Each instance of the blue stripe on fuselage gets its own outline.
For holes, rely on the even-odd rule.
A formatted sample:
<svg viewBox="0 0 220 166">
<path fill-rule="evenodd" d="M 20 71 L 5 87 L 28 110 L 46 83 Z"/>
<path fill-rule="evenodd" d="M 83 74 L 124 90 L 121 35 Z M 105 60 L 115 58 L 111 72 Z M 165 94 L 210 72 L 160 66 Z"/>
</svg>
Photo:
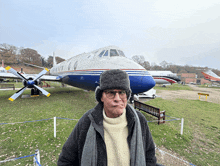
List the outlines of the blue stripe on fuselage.
<svg viewBox="0 0 220 166">
<path fill-rule="evenodd" d="M 63 81 L 64 83 L 72 86 L 89 90 L 95 90 L 95 89 L 99 84 L 99 80 L 100 74 L 104 71 L 80 71 L 78 72 L 74 72 L 62 73 Z M 155 86 L 155 82 L 148 72 L 144 71 L 126 71 L 129 75 L 131 89 L 134 94 L 135 94 L 147 91 Z"/>
</svg>

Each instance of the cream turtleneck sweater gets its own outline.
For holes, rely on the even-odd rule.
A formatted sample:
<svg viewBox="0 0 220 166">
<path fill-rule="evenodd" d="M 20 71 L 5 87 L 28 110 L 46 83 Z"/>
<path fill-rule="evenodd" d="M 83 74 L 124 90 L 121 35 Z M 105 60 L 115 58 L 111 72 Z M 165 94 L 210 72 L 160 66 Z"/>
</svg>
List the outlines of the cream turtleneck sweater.
<svg viewBox="0 0 220 166">
<path fill-rule="evenodd" d="M 108 166 L 129 166 L 130 164 L 130 153 L 128 144 L 127 139 L 128 135 L 128 131 L 126 115 L 126 110 L 124 111 L 122 115 L 116 118 L 108 118 L 106 115 L 104 109 L 103 111 L 103 117 L 104 137 L 107 150 L 107 156 Z"/>
</svg>

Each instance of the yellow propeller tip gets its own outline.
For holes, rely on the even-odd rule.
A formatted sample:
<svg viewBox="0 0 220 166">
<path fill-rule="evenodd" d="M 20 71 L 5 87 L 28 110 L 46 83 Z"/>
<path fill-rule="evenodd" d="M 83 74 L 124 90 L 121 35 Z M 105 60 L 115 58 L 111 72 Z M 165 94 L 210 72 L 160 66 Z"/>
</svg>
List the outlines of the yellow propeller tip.
<svg viewBox="0 0 220 166">
<path fill-rule="evenodd" d="M 49 71 L 49 69 L 45 68 L 45 70 Z"/>
<path fill-rule="evenodd" d="M 50 93 L 46 96 L 49 97 L 51 94 Z"/>
<path fill-rule="evenodd" d="M 12 67 L 8 66 L 4 69 L 8 70 Z"/>
<path fill-rule="evenodd" d="M 14 101 L 14 99 L 10 98 L 7 100 Z"/>
</svg>

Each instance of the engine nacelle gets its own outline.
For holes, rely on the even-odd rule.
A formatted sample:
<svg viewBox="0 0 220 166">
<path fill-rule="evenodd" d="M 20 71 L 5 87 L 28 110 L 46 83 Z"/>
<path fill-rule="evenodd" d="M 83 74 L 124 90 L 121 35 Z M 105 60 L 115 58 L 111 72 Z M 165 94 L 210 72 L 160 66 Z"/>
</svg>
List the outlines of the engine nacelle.
<svg viewBox="0 0 220 166">
<path fill-rule="evenodd" d="M 28 77 L 27 80 L 22 80 L 23 85 L 28 88 L 34 88 L 34 85 L 40 85 L 41 83 L 41 81 L 39 79 L 35 80 L 34 81 L 34 77 Z"/>
</svg>

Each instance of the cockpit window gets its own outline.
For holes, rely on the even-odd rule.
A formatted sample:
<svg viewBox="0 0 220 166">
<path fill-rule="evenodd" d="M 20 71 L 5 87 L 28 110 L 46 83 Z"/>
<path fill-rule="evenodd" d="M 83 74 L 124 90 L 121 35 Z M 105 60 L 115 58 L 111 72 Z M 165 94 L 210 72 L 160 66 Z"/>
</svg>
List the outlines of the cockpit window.
<svg viewBox="0 0 220 166">
<path fill-rule="evenodd" d="M 107 50 L 103 56 L 108 56 L 108 50 Z"/>
<path fill-rule="evenodd" d="M 116 50 L 117 49 L 110 49 L 110 57 L 116 56 L 120 56 L 119 55 Z"/>
<path fill-rule="evenodd" d="M 123 52 L 124 51 L 118 50 L 118 51 L 120 56 L 126 57 L 125 56 Z"/>
<path fill-rule="evenodd" d="M 106 50 L 103 50 L 99 55 L 99 57 L 103 57 L 102 56 Z"/>
</svg>

